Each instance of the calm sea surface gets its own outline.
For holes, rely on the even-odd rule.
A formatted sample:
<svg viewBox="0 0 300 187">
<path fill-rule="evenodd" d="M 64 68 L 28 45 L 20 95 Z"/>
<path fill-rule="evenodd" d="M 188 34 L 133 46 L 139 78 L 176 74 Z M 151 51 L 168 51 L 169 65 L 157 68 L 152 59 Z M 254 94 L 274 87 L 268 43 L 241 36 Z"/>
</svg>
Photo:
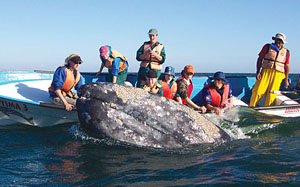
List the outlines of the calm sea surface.
<svg viewBox="0 0 300 187">
<path fill-rule="evenodd" d="M 231 131 L 236 139 L 229 142 L 211 145 L 202 145 L 176 150 L 164 150 L 134 147 L 109 140 L 90 136 L 88 132 L 80 128 L 79 124 L 67 124 L 45 128 L 39 128 L 18 124 L 6 126 L 0 126 L 0 186 L 127 186 L 175 186 L 216 185 L 265 186 L 282 186 L 291 185 L 298 186 L 300 182 L 300 118 L 287 119 L 276 117 L 269 117 L 246 108 L 239 108 L 233 117 L 235 122 L 222 121 L 218 122 L 220 126 Z"/>
</svg>

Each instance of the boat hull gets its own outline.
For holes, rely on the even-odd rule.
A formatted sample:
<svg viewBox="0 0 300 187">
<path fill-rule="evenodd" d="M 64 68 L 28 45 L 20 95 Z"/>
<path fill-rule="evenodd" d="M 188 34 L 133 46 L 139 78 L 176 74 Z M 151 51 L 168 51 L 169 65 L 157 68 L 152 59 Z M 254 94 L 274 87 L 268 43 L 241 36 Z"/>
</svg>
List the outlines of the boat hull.
<svg viewBox="0 0 300 187">
<path fill-rule="evenodd" d="M 78 122 L 78 118 L 77 115 L 76 110 L 71 111 L 67 111 L 62 107 L 59 108 L 55 106 L 52 107 L 48 106 L 43 106 L 43 104 L 36 104 L 18 101 L 11 99 L 4 98 L 0 98 L 0 119 L 7 121 L 8 120 L 29 125 L 34 126 L 44 127 L 57 125 L 67 123 Z"/>
</svg>

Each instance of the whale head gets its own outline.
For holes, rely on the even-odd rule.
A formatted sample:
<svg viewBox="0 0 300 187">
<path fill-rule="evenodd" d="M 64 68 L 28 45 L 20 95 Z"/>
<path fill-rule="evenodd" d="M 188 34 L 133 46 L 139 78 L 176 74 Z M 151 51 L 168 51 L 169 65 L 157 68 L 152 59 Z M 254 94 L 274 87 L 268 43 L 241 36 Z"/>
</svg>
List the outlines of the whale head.
<svg viewBox="0 0 300 187">
<path fill-rule="evenodd" d="M 79 98 L 76 104 L 80 124 L 85 128 L 99 135 L 104 136 L 123 142 L 139 146 L 153 147 L 158 148 L 179 148 L 195 144 L 212 143 L 223 141 L 230 139 L 228 135 L 221 129 L 196 111 L 175 101 L 156 94 L 152 94 L 142 89 L 128 86 L 110 83 L 99 82 L 83 85 L 78 91 Z"/>
</svg>

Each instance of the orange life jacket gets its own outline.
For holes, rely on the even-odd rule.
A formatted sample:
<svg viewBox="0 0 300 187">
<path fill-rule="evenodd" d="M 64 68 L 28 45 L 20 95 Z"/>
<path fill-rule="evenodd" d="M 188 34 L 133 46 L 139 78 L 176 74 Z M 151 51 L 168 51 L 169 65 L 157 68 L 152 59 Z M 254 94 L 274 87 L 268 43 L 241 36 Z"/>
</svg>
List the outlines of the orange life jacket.
<svg viewBox="0 0 300 187">
<path fill-rule="evenodd" d="M 224 87 L 223 93 L 221 96 L 220 94 L 214 87 L 212 84 L 214 84 L 213 82 L 209 84 L 204 87 L 204 88 L 208 88 L 209 94 L 210 92 L 212 103 L 210 104 L 216 107 L 224 108 L 226 106 L 225 103 L 228 99 L 229 91 L 229 84 L 225 84 L 223 85 Z"/>
<path fill-rule="evenodd" d="M 104 66 L 110 70 L 108 71 L 112 71 L 112 65 L 115 58 L 121 58 L 119 70 L 118 74 L 119 73 L 126 69 L 127 68 L 127 64 L 122 61 L 126 61 L 127 62 L 126 56 L 125 58 L 120 52 L 119 54 L 119 52 L 112 49 L 111 50 L 111 54 L 108 58 L 108 59 L 105 60 Z"/>
<path fill-rule="evenodd" d="M 171 88 L 170 88 L 168 83 L 162 80 L 160 80 L 161 85 L 163 92 L 163 96 L 167 98 L 172 99 L 175 97 L 177 90 L 177 83 L 175 81 L 171 81 L 173 82 L 171 86 Z"/>
<path fill-rule="evenodd" d="M 285 73 L 285 64 L 288 51 L 286 48 L 282 47 L 283 48 L 278 51 L 280 52 L 278 52 L 270 46 L 268 51 L 264 57 L 263 64 L 262 63 L 262 68 L 275 68 L 277 71 Z"/>
<path fill-rule="evenodd" d="M 81 75 L 80 75 L 79 71 L 76 70 L 77 74 L 76 73 L 76 78 L 75 78 L 73 73 L 69 68 L 65 68 L 66 74 L 65 80 L 63 85 L 60 89 L 62 92 L 63 96 L 65 96 L 67 95 L 72 98 L 74 97 L 74 95 L 71 90 L 75 87 L 75 85 L 79 82 L 80 78 Z M 54 89 L 51 85 L 48 89 L 49 91 L 54 92 L 56 91 Z M 58 68 L 61 68 L 65 66 L 66 65 L 63 65 Z"/>
<path fill-rule="evenodd" d="M 151 55 L 147 55 L 146 57 L 145 55 L 145 60 L 141 62 L 140 67 L 147 67 L 150 63 L 150 69 L 159 70 L 163 69 L 162 68 L 162 66 L 159 62 L 151 61 L 150 56 Z M 161 54 L 163 48 L 163 45 L 161 44 L 156 43 L 156 46 L 151 50 L 153 51 L 155 51 L 158 55 L 162 55 Z M 144 54 L 148 51 L 152 49 L 151 48 L 152 44 L 150 43 L 148 44 L 144 44 L 144 48 L 143 52 Z"/>
<path fill-rule="evenodd" d="M 193 89 L 193 87 L 192 80 L 188 80 L 190 81 L 190 84 L 188 86 L 188 97 L 189 99 L 192 93 Z M 184 79 L 183 75 L 182 77 L 176 80 L 176 83 L 180 82 L 179 81 Z M 182 100 L 182 101 L 184 105 L 187 105 L 187 103 L 184 99 L 183 97 Z"/>
</svg>

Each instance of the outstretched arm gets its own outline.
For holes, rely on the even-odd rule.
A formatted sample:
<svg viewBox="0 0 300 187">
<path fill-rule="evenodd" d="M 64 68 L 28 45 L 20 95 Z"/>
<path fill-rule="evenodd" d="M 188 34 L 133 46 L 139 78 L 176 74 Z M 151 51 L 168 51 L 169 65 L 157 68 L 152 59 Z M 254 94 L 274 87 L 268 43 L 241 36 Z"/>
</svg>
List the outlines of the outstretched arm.
<svg viewBox="0 0 300 187">
<path fill-rule="evenodd" d="M 192 101 L 189 97 L 187 97 L 183 100 L 185 100 L 185 102 L 194 108 L 202 111 L 202 113 L 206 113 L 206 107 L 202 106 L 199 106 Z"/>
<path fill-rule="evenodd" d="M 100 75 L 102 72 L 104 67 L 104 63 L 102 61 L 100 69 L 96 74 L 96 76 Z"/>
</svg>

